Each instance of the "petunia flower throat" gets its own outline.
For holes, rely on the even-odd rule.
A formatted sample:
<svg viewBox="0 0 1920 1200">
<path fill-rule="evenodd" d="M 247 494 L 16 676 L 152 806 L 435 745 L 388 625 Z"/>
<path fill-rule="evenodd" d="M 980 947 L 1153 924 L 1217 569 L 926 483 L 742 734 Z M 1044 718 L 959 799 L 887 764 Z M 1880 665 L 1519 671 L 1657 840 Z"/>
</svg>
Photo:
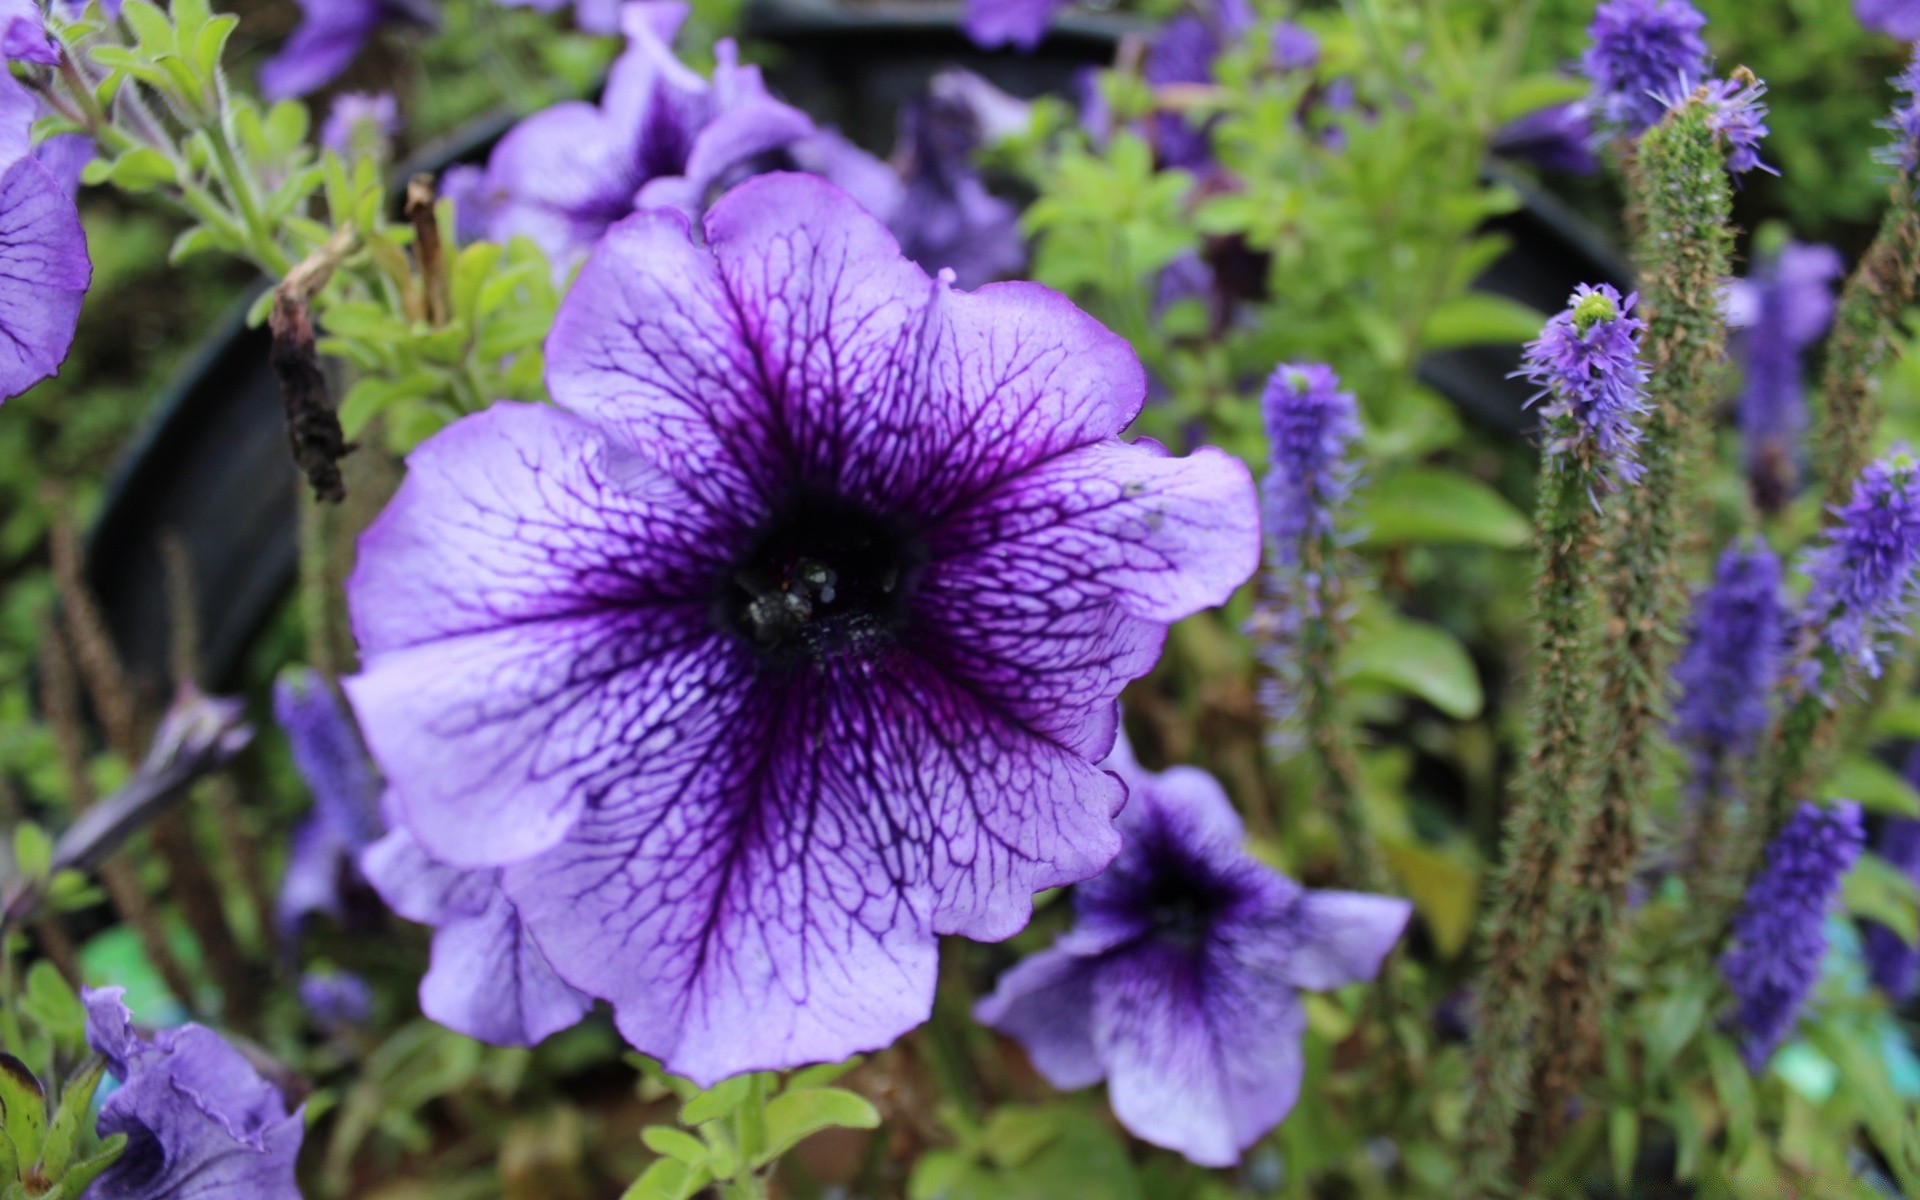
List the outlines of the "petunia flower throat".
<svg viewBox="0 0 1920 1200">
<path fill-rule="evenodd" d="M 1144 375 L 1127 345 L 1052 291 L 1020 282 L 962 292 L 909 262 L 880 222 L 820 178 L 770 173 L 741 184 L 708 210 L 697 242 L 679 211 L 645 210 L 615 225 L 592 253 L 558 315 L 546 351 L 553 408 L 502 404 L 456 424 L 415 451 L 403 489 L 363 540 L 350 598 L 367 669 L 347 685 L 408 836 L 449 867 L 493 871 L 531 939 L 567 986 L 610 1003 L 628 1040 L 694 1080 L 837 1057 L 884 1044 L 929 1014 L 938 934 L 1004 939 L 1025 924 L 1034 891 L 1088 878 L 1114 856 L 1123 786 L 1095 766 L 1113 742 L 1119 689 L 1153 665 L 1168 622 L 1222 601 L 1253 572 L 1258 553 L 1257 502 L 1245 468 L 1214 449 L 1175 459 L 1154 443 L 1118 440 L 1144 398 Z"/>
</svg>

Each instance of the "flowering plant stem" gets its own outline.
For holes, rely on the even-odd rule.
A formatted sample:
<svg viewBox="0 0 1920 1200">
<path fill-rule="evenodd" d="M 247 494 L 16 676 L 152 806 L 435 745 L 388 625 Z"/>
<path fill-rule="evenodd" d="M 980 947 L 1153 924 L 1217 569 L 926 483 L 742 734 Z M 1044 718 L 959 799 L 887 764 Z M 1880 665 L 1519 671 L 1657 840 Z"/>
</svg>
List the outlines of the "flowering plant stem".
<svg viewBox="0 0 1920 1200">
<path fill-rule="evenodd" d="M 1904 174 L 1895 185 L 1890 206 L 1875 239 L 1844 286 L 1835 315 L 1822 387 L 1825 406 L 1818 456 L 1829 506 L 1844 503 L 1861 468 L 1865 465 L 1879 421 L 1879 373 L 1891 350 L 1896 317 L 1914 297 L 1915 281 L 1920 275 L 1920 201 L 1913 179 Z"/>
<path fill-rule="evenodd" d="M 1600 514 L 1593 497 L 1601 482 L 1598 467 L 1590 455 L 1550 452 L 1545 456 L 1537 523 L 1538 565 L 1533 622 L 1532 681 L 1526 760 L 1514 793 L 1503 837 L 1504 858 L 1489 923 L 1474 1045 L 1468 1114 L 1466 1175 L 1474 1195 L 1496 1194 L 1511 1184 L 1513 1130 L 1527 1084 L 1534 1027 L 1540 1014 L 1543 974 L 1552 938 L 1558 933 L 1566 875 L 1592 808 L 1596 563 L 1600 542 Z"/>
<path fill-rule="evenodd" d="M 1715 370 L 1725 348 L 1721 288 L 1731 269 L 1730 188 L 1705 105 L 1696 100 L 1677 107 L 1642 138 L 1631 175 L 1631 205 L 1642 215 L 1636 255 L 1647 331 L 1641 347 L 1650 382 L 1639 453 L 1644 475 L 1641 485 L 1626 491 L 1608 540 L 1607 630 L 1600 667 L 1602 715 L 1611 721 L 1600 760 L 1597 802 L 1580 839 L 1571 879 L 1571 913 L 1559 955 L 1547 970 L 1540 1060 L 1533 1079 L 1527 1158 L 1536 1162 L 1563 1134 L 1567 1102 L 1601 1064 L 1602 1015 L 1609 1000 L 1627 882 L 1641 844 L 1641 823 L 1668 708 L 1670 679 L 1686 603 L 1685 578 L 1699 479 L 1707 454 Z"/>
<path fill-rule="evenodd" d="M 1319 615 L 1306 621 L 1301 644 L 1306 742 L 1315 764 L 1337 834 L 1344 885 L 1369 893 L 1389 890 L 1379 851 L 1370 833 L 1352 731 L 1339 709 L 1336 671 L 1338 656 L 1346 637 L 1346 627 L 1340 616 L 1346 597 L 1333 538 L 1313 542 L 1302 575 L 1316 595 L 1308 611 Z"/>
</svg>

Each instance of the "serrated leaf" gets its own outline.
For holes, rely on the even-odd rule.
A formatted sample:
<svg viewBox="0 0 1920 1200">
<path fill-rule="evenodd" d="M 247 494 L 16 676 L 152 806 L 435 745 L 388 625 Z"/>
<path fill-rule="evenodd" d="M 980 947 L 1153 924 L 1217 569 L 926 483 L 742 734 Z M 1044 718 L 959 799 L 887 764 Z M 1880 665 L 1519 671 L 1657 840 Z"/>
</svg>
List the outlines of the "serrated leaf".
<svg viewBox="0 0 1920 1200">
<path fill-rule="evenodd" d="M 642 1142 L 657 1154 L 695 1167 L 704 1166 L 709 1158 L 709 1148 L 704 1142 L 683 1130 L 668 1126 L 648 1126 L 641 1131 Z"/>
<path fill-rule="evenodd" d="M 1423 349 L 1436 350 L 1476 345 L 1521 344 L 1538 335 L 1546 318 L 1535 309 L 1508 298 L 1485 292 L 1468 292 L 1449 299 L 1433 310 L 1421 332 L 1420 344 Z"/>
<path fill-rule="evenodd" d="M 695 1126 L 730 1115 L 745 1101 L 751 1089 L 751 1076 L 742 1074 L 725 1079 L 695 1096 L 684 1105 L 681 1112 L 681 1123 L 688 1126 Z"/>
<path fill-rule="evenodd" d="M 1852 755 L 1843 759 L 1835 770 L 1823 794 L 1829 800 L 1843 798 L 1855 800 L 1864 808 L 1872 811 L 1907 817 L 1920 817 L 1920 793 L 1897 772 L 1875 759 L 1861 755 Z"/>
<path fill-rule="evenodd" d="M 712 1182 L 712 1175 L 704 1169 L 690 1167 L 684 1163 L 669 1159 L 655 1162 L 622 1194 L 621 1200 L 690 1200 Z"/>
<path fill-rule="evenodd" d="M 766 1114 L 767 1148 L 752 1165 L 761 1166 L 778 1158 L 793 1146 L 815 1133 L 832 1128 L 872 1129 L 879 1125 L 879 1113 L 869 1101 L 853 1092 L 833 1087 L 805 1087 L 787 1090 L 769 1101 Z"/>
<path fill-rule="evenodd" d="M 20 1059 L 0 1050 L 0 1118 L 22 1162 L 36 1161 L 44 1142 L 48 1120 L 45 1092 L 39 1080 Z"/>
<path fill-rule="evenodd" d="M 1376 545 L 1419 544 L 1468 544 L 1510 549 L 1524 546 L 1532 535 L 1532 525 L 1526 515 L 1486 483 L 1462 473 L 1441 468 L 1414 466 L 1388 471 L 1356 496 L 1356 524 L 1368 543 Z"/>
<path fill-rule="evenodd" d="M 1387 620 L 1358 629 L 1342 655 L 1339 673 L 1344 680 L 1389 686 L 1417 696 L 1453 718 L 1465 720 L 1479 715 L 1485 699 L 1472 661 L 1458 639 L 1441 627 L 1394 614 Z"/>
</svg>

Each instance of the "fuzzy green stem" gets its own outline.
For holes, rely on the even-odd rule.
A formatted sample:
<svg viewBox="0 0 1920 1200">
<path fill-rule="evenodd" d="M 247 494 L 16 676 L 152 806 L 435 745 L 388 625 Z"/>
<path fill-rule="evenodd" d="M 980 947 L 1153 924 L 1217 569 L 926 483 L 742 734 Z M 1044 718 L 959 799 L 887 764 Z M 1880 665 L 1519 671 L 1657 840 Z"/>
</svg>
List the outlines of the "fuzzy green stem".
<svg viewBox="0 0 1920 1200">
<path fill-rule="evenodd" d="M 1312 604 L 1300 644 L 1306 746 L 1312 757 L 1336 831 L 1344 884 L 1370 893 L 1387 891 L 1387 876 L 1368 823 L 1352 731 L 1339 707 L 1336 674 L 1339 652 L 1346 639 L 1346 628 L 1340 618 L 1346 590 L 1338 562 L 1339 554 L 1331 539 L 1320 539 L 1310 546 L 1300 572 L 1313 592 Z"/>
<path fill-rule="evenodd" d="M 1503 863 L 1488 921 L 1468 1105 L 1466 1181 L 1473 1196 L 1499 1195 L 1510 1188 L 1514 1126 L 1528 1085 L 1531 1047 L 1540 1010 L 1543 976 L 1551 943 L 1561 924 L 1556 905 L 1593 805 L 1593 747 L 1596 565 L 1601 520 L 1593 499 L 1601 480 L 1595 463 L 1578 455 L 1550 453 L 1545 457 L 1537 520 L 1538 554 L 1525 763 L 1513 792 L 1503 839 Z"/>
<path fill-rule="evenodd" d="M 1818 455 L 1828 505 L 1843 504 L 1869 455 L 1880 419 L 1879 374 L 1891 351 L 1896 317 L 1914 297 L 1915 280 L 1920 274 L 1920 208 L 1914 180 L 1903 176 L 1895 185 L 1891 205 L 1874 240 L 1845 285 L 1835 314 L 1822 390 L 1825 404 Z"/>
<path fill-rule="evenodd" d="M 1646 330 L 1640 355 L 1649 373 L 1648 406 L 1638 453 L 1645 475 L 1622 498 L 1620 519 L 1612 523 L 1606 590 L 1607 634 L 1602 645 L 1600 717 L 1612 721 L 1600 760 L 1598 799 L 1573 868 L 1570 917 L 1558 958 L 1548 967 L 1540 1059 L 1534 1077 L 1526 1161 L 1539 1162 L 1564 1133 L 1567 1103 L 1600 1069 L 1604 1013 L 1610 1001 L 1629 876 L 1639 854 L 1653 771 L 1665 734 L 1672 668 L 1687 600 L 1685 578 L 1699 538 L 1699 480 L 1708 455 L 1714 378 L 1724 348 L 1723 281 L 1731 272 L 1731 193 L 1720 149 L 1702 103 L 1680 105 L 1642 138 L 1631 177 L 1632 207 L 1642 215 L 1636 255 Z"/>
</svg>

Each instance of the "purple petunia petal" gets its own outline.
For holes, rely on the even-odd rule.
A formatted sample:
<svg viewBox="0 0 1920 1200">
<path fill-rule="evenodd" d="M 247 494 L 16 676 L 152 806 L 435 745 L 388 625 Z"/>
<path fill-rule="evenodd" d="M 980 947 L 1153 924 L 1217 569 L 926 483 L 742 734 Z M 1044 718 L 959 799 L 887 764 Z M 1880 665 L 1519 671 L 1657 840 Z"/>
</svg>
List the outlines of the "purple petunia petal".
<svg viewBox="0 0 1920 1200">
<path fill-rule="evenodd" d="M 302 96 L 326 85 L 345 70 L 377 29 L 395 16 L 385 0 L 300 0 L 303 20 L 279 52 L 260 68 L 259 79 L 261 91 L 270 101 Z"/>
<path fill-rule="evenodd" d="M 975 1004 L 976 1019 L 1022 1042 L 1035 1069 L 1055 1087 L 1064 1090 L 1089 1086 L 1106 1078 L 1106 1066 L 1095 1044 L 1087 1014 L 1092 1010 L 1094 977 L 1100 967 L 1096 960 L 1056 948 L 1029 956 L 1000 977 L 993 993 Z"/>
<path fill-rule="evenodd" d="M 35 158 L 16 159 L 0 176 L 0 399 L 17 395 L 58 370 L 70 349 L 81 305 L 92 274 L 85 235 L 72 199 L 58 178 Z"/>
<path fill-rule="evenodd" d="M 59 63 L 60 53 L 46 29 L 45 15 L 36 0 L 0 0 L 0 56 L 9 61 L 29 62 L 50 66 Z"/>
</svg>

